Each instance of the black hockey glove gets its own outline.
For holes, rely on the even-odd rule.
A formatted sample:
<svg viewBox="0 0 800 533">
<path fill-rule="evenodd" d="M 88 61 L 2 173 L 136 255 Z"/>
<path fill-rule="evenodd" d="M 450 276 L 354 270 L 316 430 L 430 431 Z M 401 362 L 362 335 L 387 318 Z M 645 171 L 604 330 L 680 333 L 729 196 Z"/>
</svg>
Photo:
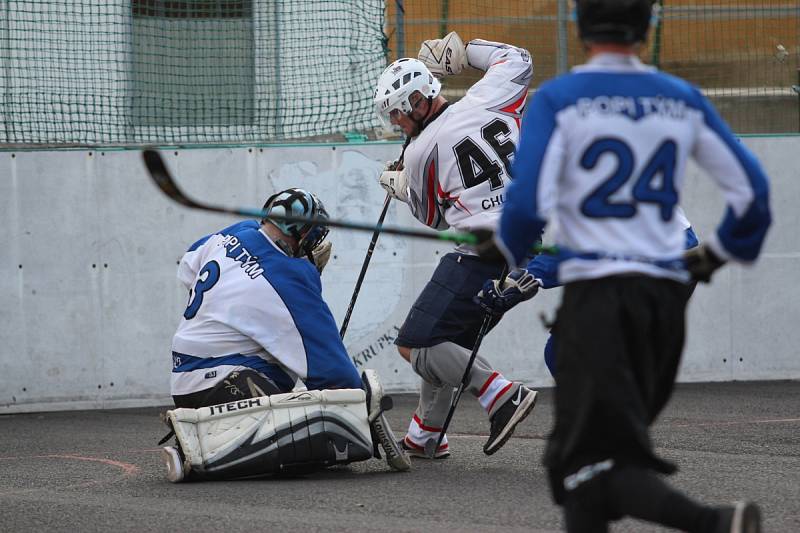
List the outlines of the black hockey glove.
<svg viewBox="0 0 800 533">
<path fill-rule="evenodd" d="M 539 287 L 539 283 L 526 269 L 514 269 L 503 280 L 487 280 L 478 294 L 472 300 L 491 314 L 503 314 L 518 304 L 535 296 Z"/>
<path fill-rule="evenodd" d="M 693 280 L 706 283 L 710 282 L 712 274 L 718 269 L 725 264 L 725 260 L 720 259 L 706 244 L 702 244 L 685 252 L 684 257 L 686 268 Z"/>
</svg>

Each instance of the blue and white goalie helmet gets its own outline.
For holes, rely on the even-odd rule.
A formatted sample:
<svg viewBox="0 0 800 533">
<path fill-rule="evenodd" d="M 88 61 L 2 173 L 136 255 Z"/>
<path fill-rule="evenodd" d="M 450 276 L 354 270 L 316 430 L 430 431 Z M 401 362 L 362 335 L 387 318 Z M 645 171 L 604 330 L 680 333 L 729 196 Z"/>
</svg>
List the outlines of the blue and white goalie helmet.
<svg viewBox="0 0 800 533">
<path fill-rule="evenodd" d="M 434 98 L 441 92 L 441 83 L 436 79 L 423 62 L 413 58 L 401 58 L 390 64 L 379 77 L 374 95 L 374 104 L 377 115 L 386 128 L 391 128 L 390 115 L 394 110 L 398 110 L 407 115 L 411 113 L 413 108 L 409 100 L 410 95 L 417 90 L 426 98 Z"/>
<path fill-rule="evenodd" d="M 277 215 L 328 220 L 329 216 L 322 202 L 313 194 L 303 189 L 297 188 L 290 188 L 270 196 L 262 208 L 268 214 L 262 219 L 262 223 L 268 221 L 282 231 L 285 235 L 290 236 L 298 242 L 298 248 L 293 254 L 296 258 L 305 255 L 309 256 L 314 248 L 324 241 L 329 231 L 328 227 L 322 223 L 300 222 L 289 222 L 271 219 L 269 215 Z"/>
</svg>

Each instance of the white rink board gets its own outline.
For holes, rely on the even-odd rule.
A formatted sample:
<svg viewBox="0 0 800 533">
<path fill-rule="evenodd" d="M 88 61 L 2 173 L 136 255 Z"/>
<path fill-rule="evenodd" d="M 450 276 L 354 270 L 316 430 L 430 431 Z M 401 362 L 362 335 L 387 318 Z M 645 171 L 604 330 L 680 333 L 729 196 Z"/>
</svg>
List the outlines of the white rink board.
<svg viewBox="0 0 800 533">
<path fill-rule="evenodd" d="M 198 238 L 232 223 L 235 218 L 187 209 L 166 198 L 149 181 L 137 151 L 0 152 L 0 278 L 0 413 L 169 404 L 170 340 L 186 302 L 186 294 L 175 279 L 176 264 L 185 249 Z M 714 285 L 698 287 L 690 307 L 688 341 L 680 377 L 681 381 L 800 379 L 800 359 L 794 354 L 800 343 L 800 290 L 796 281 L 800 267 L 800 186 L 795 161 L 800 149 L 800 137 L 745 138 L 744 142 L 757 153 L 772 179 L 774 222 L 761 262 L 753 268 L 729 266 L 717 274 Z M 190 194 L 211 203 L 258 207 L 271 192 L 295 185 L 317 192 L 333 217 L 376 223 L 385 195 L 375 181 L 385 161 L 397 157 L 401 147 L 393 142 L 347 145 L 184 150 L 163 152 L 182 186 Z M 389 390 L 417 390 L 419 381 L 391 343 L 405 315 L 440 258 L 451 246 L 381 235 L 344 341 L 357 365 L 377 369 Z M 482 353 L 510 378 L 538 386 L 553 385 L 541 356 L 546 337 L 539 315 L 553 316 L 559 297 L 558 289 L 541 292 L 535 299 L 512 311 L 484 342 Z M 334 256 L 323 274 L 324 294 L 339 324 L 343 319 L 371 234 L 333 229 Z M 711 232 L 722 215 L 722 201 L 710 180 L 693 168 L 689 174 L 683 203 L 700 236 Z M 392 203 L 386 223 L 419 227 L 404 205 Z"/>
</svg>

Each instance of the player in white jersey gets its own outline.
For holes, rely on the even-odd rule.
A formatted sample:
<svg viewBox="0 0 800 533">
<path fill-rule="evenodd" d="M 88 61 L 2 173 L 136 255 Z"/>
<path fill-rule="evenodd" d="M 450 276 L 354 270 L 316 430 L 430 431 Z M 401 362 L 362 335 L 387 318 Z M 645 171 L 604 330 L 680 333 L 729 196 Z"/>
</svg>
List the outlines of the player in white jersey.
<svg viewBox="0 0 800 533">
<path fill-rule="evenodd" d="M 475 39 L 465 46 L 455 31 L 444 38 L 424 42 L 418 59 L 402 58 L 389 65 L 379 79 L 375 93 L 376 109 L 383 122 L 401 128 L 408 138 L 401 169 L 390 168 L 381 175 L 380 182 L 393 197 L 407 203 L 417 220 L 438 231 L 453 227 L 463 231 L 497 226 L 520 128 L 520 119 L 533 71 L 529 52 L 512 46 Z M 444 256 L 410 311 L 397 337 L 398 350 L 422 379 L 419 404 L 402 443 L 413 456 L 422 457 L 426 442 L 440 437 L 454 390 L 460 383 L 485 314 L 472 299 L 485 280 L 499 276 L 502 268 L 482 263 L 470 249 L 462 246 Z M 476 397 L 490 418 L 491 430 L 483 452 L 493 454 L 508 440 L 517 424 L 525 418 L 535 405 L 536 392 L 506 379 L 479 355 L 470 373 L 467 390 Z M 457 103 L 449 104 L 440 93 L 440 82 L 433 75 L 457 74 L 467 65 L 486 73 Z M 442 443 L 433 456 L 439 458 L 450 455 L 446 436 L 442 436 Z"/>
<path fill-rule="evenodd" d="M 380 412 L 389 406 L 380 403 L 382 389 L 374 371 L 365 371 L 364 383 L 342 343 L 332 313 L 323 299 L 320 275 L 331 252 L 324 223 L 284 222 L 268 218 L 270 214 L 323 219 L 329 218 L 318 197 L 302 189 L 288 189 L 270 197 L 263 208 L 268 215 L 260 222 L 247 220 L 228 227 L 193 244 L 180 261 L 177 276 L 189 291 L 189 300 L 172 342 L 171 391 L 177 411 L 171 411 L 171 423 L 180 445 L 163 449 L 170 481 L 181 481 L 190 470 L 202 477 L 228 477 L 268 473 L 291 466 L 309 467 L 363 460 L 373 455 L 373 444 L 381 443 L 393 468 L 407 470 L 407 461 Z M 299 378 L 310 392 L 289 396 Z M 313 391 L 351 389 L 349 393 L 321 395 Z M 352 406 L 360 398 L 364 410 L 364 388 L 367 392 L 365 413 Z M 241 435 L 227 424 L 250 429 Z M 209 424 L 198 432 L 198 423 Z M 211 457 L 205 452 L 216 450 Z"/>
<path fill-rule="evenodd" d="M 555 501 L 563 506 L 568 532 L 605 532 L 609 522 L 627 515 L 682 530 L 701 532 L 760 532 L 758 508 L 752 502 L 717 508 L 695 502 L 669 486 L 659 475 L 675 472 L 675 466 L 655 455 L 648 429 L 671 396 L 683 346 L 687 282 L 691 278 L 705 282 L 727 259 L 747 263 L 757 260 L 771 219 L 767 178 L 753 155 L 738 142 L 699 90 L 682 80 L 643 65 L 636 55 L 650 25 L 651 0 L 578 0 L 577 5 L 578 30 L 590 58 L 587 64 L 541 86 L 529 105 L 513 169 L 515 180 L 509 191 L 494 244 L 512 266 L 524 264 L 526 252 L 549 220 L 558 220 L 555 242 L 563 252 L 558 274 L 565 285 L 555 327 L 559 340 L 556 367 L 555 426 L 544 456 Z M 687 161 L 690 156 L 715 179 L 728 204 L 722 224 L 699 246 L 684 253 L 684 230 L 676 214 Z M 491 242 L 483 252 L 491 256 Z"/>
</svg>

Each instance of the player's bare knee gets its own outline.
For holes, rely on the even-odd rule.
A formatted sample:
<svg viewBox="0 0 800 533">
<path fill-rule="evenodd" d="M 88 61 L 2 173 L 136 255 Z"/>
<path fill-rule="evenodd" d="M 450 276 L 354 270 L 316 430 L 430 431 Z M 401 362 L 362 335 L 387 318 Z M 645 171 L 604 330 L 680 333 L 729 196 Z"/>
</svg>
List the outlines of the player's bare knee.
<svg viewBox="0 0 800 533">
<path fill-rule="evenodd" d="M 399 353 L 407 362 L 411 363 L 411 348 L 403 346 L 398 346 L 397 348 Z"/>
</svg>

